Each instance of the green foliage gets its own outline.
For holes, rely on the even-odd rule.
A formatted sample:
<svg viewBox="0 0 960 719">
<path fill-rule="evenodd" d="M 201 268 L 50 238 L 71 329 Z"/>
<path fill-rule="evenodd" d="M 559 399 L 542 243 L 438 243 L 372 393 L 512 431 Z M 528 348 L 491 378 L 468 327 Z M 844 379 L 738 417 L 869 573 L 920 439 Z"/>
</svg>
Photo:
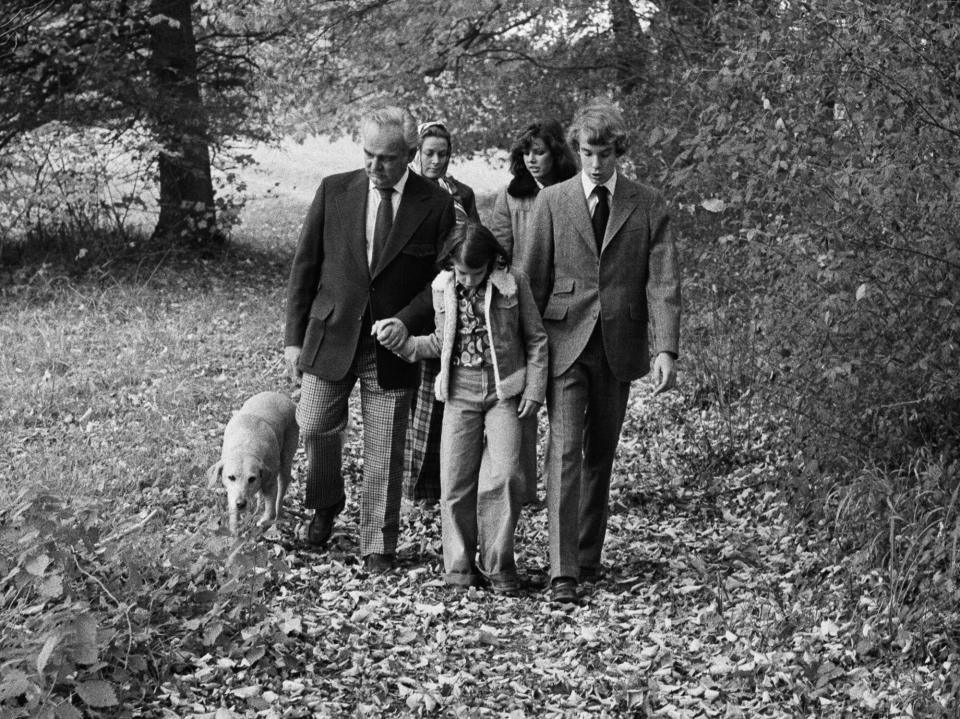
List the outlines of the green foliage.
<svg viewBox="0 0 960 719">
<path fill-rule="evenodd" d="M 908 466 L 891 470 L 875 467 L 863 469 L 851 483 L 835 489 L 828 502 L 835 510 L 835 524 L 839 541 L 851 558 L 852 571 L 867 574 L 872 567 L 881 567 L 888 592 L 886 605 L 877 609 L 888 617 L 932 629 L 956 614 L 960 589 L 960 462 L 932 458 L 927 452 L 920 452 Z"/>
<path fill-rule="evenodd" d="M 896 9 L 852 0 L 833 0 L 810 7 L 787 3 L 780 12 L 760 14 L 720 9 L 710 20 L 724 42 L 699 65 L 685 69 L 659 104 L 645 144 L 651 174 L 700 217 L 719 212 L 715 237 L 702 222 L 690 228 L 689 255 L 695 268 L 689 299 L 697 308 L 712 304 L 752 328 L 757 345 L 742 358 L 751 375 L 765 380 L 768 401 L 795 412 L 798 438 L 835 466 L 853 468 L 865 452 L 894 463 L 906 460 L 918 446 L 956 447 L 960 314 L 960 245 L 957 241 L 960 104 L 957 100 L 957 24 L 948 22 L 953 6 L 933 1 Z"/>
<path fill-rule="evenodd" d="M 0 572 L 4 577 L 0 622 L 5 640 L 0 648 L 0 706 L 8 716 L 79 716 L 78 711 L 117 708 L 122 698 L 155 692 L 157 679 L 168 673 L 181 652 L 195 652 L 230 638 L 241 626 L 263 619 L 262 594 L 267 573 L 255 568 L 271 566 L 270 552 L 263 548 L 237 544 L 225 537 L 208 537 L 216 525 L 205 528 L 202 533 L 166 535 L 142 531 L 158 511 L 144 512 L 126 525 L 119 527 L 102 506 L 68 503 L 64 496 L 24 492 L 3 508 L 0 538 Z M 184 626 L 194 631 L 184 635 Z M 136 532 L 138 541 L 128 540 Z"/>
</svg>

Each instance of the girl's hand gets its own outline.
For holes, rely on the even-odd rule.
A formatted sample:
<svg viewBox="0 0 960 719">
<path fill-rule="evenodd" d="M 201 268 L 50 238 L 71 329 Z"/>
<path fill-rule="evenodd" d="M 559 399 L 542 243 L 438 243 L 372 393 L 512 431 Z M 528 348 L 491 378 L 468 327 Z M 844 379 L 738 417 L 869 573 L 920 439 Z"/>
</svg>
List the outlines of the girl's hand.
<svg viewBox="0 0 960 719">
<path fill-rule="evenodd" d="M 372 325 L 371 333 L 377 340 L 381 344 L 387 349 L 395 352 L 400 350 L 403 346 L 409 334 L 407 329 L 403 322 L 397 318 L 393 317 L 375 321 Z"/>
<path fill-rule="evenodd" d="M 518 408 L 518 416 L 521 420 L 531 416 L 536 416 L 542 403 L 527 399 L 521 399 Z"/>
</svg>

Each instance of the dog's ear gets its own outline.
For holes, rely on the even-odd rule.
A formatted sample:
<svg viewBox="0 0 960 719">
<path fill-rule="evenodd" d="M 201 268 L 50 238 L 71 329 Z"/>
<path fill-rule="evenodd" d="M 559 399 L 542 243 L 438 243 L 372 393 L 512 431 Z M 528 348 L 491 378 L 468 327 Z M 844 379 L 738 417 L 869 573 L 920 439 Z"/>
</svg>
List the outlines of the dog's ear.
<svg viewBox="0 0 960 719">
<path fill-rule="evenodd" d="M 206 472 L 206 476 L 208 481 L 208 489 L 215 489 L 221 480 L 223 465 L 223 460 L 219 460 L 219 461 L 210 466 Z"/>
</svg>

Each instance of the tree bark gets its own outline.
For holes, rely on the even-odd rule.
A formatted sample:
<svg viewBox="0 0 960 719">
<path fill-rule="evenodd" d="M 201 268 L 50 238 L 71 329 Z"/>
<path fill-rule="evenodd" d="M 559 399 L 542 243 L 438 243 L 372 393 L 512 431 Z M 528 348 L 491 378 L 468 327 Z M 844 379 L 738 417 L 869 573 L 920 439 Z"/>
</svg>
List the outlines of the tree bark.
<svg viewBox="0 0 960 719">
<path fill-rule="evenodd" d="M 210 159 L 208 125 L 200 91 L 195 40 L 193 32 L 190 0 L 151 0 L 151 73 L 157 88 L 157 98 L 151 112 L 161 149 L 159 155 L 160 213 L 153 238 L 171 240 L 204 242 L 223 239 L 217 227 Z"/>
<path fill-rule="evenodd" d="M 639 19 L 629 0 L 609 0 L 609 10 L 611 14 L 615 48 L 617 81 L 622 93 L 631 94 L 641 86 L 645 79 L 647 60 L 646 38 L 641 27 Z"/>
</svg>

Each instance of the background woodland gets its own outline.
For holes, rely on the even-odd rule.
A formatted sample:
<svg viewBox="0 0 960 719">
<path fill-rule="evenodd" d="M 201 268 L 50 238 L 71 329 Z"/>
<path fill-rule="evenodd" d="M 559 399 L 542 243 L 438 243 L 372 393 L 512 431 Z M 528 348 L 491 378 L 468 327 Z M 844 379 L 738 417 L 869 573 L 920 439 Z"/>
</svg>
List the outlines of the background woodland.
<svg viewBox="0 0 960 719">
<path fill-rule="evenodd" d="M 675 405 L 660 406 L 678 427 L 627 425 L 622 471 L 669 465 L 671 498 L 624 493 L 624 509 L 730 500 L 747 513 L 757 491 L 777 507 L 777 522 L 806 537 L 818 568 L 802 574 L 808 587 L 829 586 L 851 634 L 848 652 L 868 638 L 871 661 L 940 667 L 918 686 L 913 716 L 954 716 L 960 623 L 960 58 L 960 4 L 949 0 L 714 0 L 503 2 L 492 0 L 200 0 L 7 0 L 0 11 L 0 427 L 0 483 L 9 499 L 0 509 L 0 717 L 108 715 L 151 703 L 178 661 L 157 658 L 188 621 L 199 651 L 237 642 L 260 598 L 275 595 L 292 570 L 279 545 L 204 541 L 209 528 L 199 520 L 164 536 L 156 521 L 174 522 L 178 482 L 201 469 L 236 398 L 280 376 L 279 320 L 262 305 L 282 305 L 282 282 L 302 209 L 279 205 L 275 216 L 245 196 L 254 145 L 351 133 L 365 104 L 388 98 L 454 128 L 458 155 L 481 157 L 503 148 L 533 119 L 552 116 L 568 123 L 577 104 L 601 94 L 617 99 L 632 129 L 625 171 L 663 190 L 670 201 L 684 268 L 683 387 Z M 877 686 L 831 715 L 814 693 L 836 681 L 840 659 L 817 656 L 787 673 L 796 701 L 784 715 L 893 716 Z M 663 690 L 643 685 L 616 697 L 613 715 L 670 715 Z M 96 421 L 138 434 L 120 458 L 83 432 Z M 408 712 L 444 712 L 443 691 L 418 686 L 403 695 Z M 122 522 L 91 500 L 107 492 L 125 512 Z M 388 710 L 368 697 L 348 705 L 351 712 Z M 712 583 L 713 565 L 693 571 L 701 588 Z M 162 501 L 154 507 L 130 497 L 131 487 Z"/>
</svg>

